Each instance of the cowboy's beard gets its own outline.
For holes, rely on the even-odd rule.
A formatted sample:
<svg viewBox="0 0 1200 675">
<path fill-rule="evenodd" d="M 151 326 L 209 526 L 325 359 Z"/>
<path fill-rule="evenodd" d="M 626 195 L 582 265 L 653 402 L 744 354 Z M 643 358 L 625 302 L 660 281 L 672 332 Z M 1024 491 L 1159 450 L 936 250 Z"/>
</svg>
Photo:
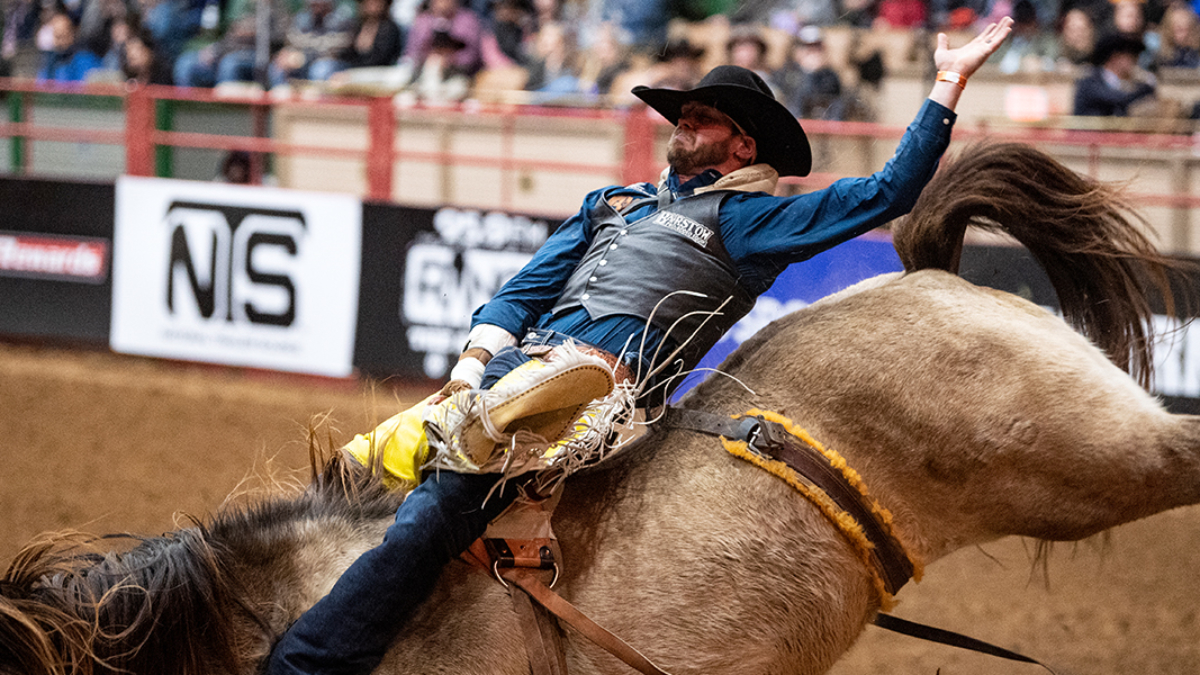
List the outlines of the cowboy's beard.
<svg viewBox="0 0 1200 675">
<path fill-rule="evenodd" d="M 681 131 L 677 129 L 672 135 L 668 145 L 667 156 L 668 163 L 674 168 L 677 174 L 684 175 L 696 175 L 702 170 L 708 167 L 718 166 L 726 161 L 730 155 L 733 137 L 721 141 L 701 143 L 689 149 L 683 145 L 684 135 L 690 135 L 693 142 L 697 139 L 693 131 Z"/>
</svg>

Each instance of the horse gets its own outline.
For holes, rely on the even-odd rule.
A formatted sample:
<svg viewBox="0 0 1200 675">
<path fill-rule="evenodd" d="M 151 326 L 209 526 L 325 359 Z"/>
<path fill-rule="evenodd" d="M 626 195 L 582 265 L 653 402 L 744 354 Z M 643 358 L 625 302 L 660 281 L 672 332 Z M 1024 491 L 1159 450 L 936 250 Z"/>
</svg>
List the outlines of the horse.
<svg viewBox="0 0 1200 675">
<path fill-rule="evenodd" d="M 1166 291 L 1173 262 L 1149 244 L 1136 213 L 1111 188 L 1078 175 L 1032 147 L 1003 143 L 979 145 L 945 162 L 893 235 L 905 271 L 870 279 L 777 320 L 748 340 L 676 406 L 723 415 L 772 410 L 843 456 L 891 517 L 896 538 L 919 568 L 960 549 L 1016 534 L 1046 542 L 1078 540 L 1166 510 L 1200 502 L 1200 417 L 1170 413 L 1144 389 L 1152 368 L 1151 298 Z M 648 434 L 606 462 L 570 477 L 553 519 L 565 563 L 556 589 L 600 624 L 614 628 L 670 673 L 809 674 L 824 673 L 848 650 L 885 602 L 870 571 L 837 525 L 785 481 L 725 451 L 715 438 L 688 429 L 651 424 Z M 135 539 L 115 548 L 110 539 L 55 535 L 32 543 L 15 558 L 0 582 L 0 672 L 45 675 L 108 673 L 242 675 L 258 672 L 278 635 L 329 590 L 344 568 L 379 539 L 403 499 L 366 466 L 314 449 L 312 479 L 302 491 L 229 507 L 166 536 Z M 454 561 L 375 672 L 522 675 L 530 668 L 506 589 L 480 569 Z M 1013 295 L 972 285 L 955 274 L 968 226 L 1007 232 L 1047 268 L 1067 320 Z M 607 674 L 629 672 L 615 657 L 566 631 L 562 645 L 570 673 Z"/>
</svg>

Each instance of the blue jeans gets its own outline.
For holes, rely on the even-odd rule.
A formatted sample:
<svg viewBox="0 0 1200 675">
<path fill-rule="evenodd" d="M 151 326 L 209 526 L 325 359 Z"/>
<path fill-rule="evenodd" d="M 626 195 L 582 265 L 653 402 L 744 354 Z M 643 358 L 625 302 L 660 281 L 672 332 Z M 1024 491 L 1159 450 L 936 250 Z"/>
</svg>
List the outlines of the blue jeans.
<svg viewBox="0 0 1200 675">
<path fill-rule="evenodd" d="M 516 497 L 520 480 L 510 480 L 488 498 L 487 494 L 499 480 L 497 474 L 462 474 L 444 471 L 429 475 L 405 500 L 379 546 L 366 552 L 347 569 L 327 596 L 316 603 L 280 638 L 268 660 L 267 675 L 347 675 L 368 673 L 377 666 L 406 621 L 431 592 L 444 565 L 465 550 Z"/>
<path fill-rule="evenodd" d="M 485 532 L 487 525 L 515 500 L 521 487 L 534 473 L 510 479 L 489 498 L 488 494 L 500 479 L 499 474 L 464 474 L 442 471 L 432 473 L 406 497 L 382 543 L 359 557 L 338 580 L 329 594 L 304 613 L 280 639 L 269 657 L 266 675 L 364 675 L 375 668 L 412 613 L 430 594 L 444 565 L 460 554 Z M 531 358 L 513 346 L 500 350 L 485 368 L 481 388 L 488 389 L 501 377 Z M 525 337 L 525 344 L 559 344 L 568 337 L 550 330 L 538 330 Z"/>
</svg>

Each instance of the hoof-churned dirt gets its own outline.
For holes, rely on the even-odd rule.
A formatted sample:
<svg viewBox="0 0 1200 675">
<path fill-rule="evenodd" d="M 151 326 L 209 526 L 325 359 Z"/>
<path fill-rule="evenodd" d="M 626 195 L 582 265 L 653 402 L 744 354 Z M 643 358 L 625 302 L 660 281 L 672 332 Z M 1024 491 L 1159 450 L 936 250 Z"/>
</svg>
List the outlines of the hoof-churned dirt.
<svg viewBox="0 0 1200 675">
<path fill-rule="evenodd" d="M 113 355 L 0 344 L 0 485 L 0 564 L 6 566 L 22 545 L 41 532 L 65 529 L 153 534 L 176 528 L 180 515 L 207 516 L 232 493 L 262 488 L 265 476 L 305 480 L 308 462 L 307 430 L 318 417 L 327 416 L 318 431 L 322 445 L 339 444 L 429 392 L 118 357 Z M 1033 544 L 1013 539 L 958 553 L 928 567 L 925 581 L 903 589 L 897 615 L 964 632 L 1044 660 L 1064 673 L 1084 675 L 1200 674 L 1200 510 L 1193 506 L 1113 530 L 1106 541 L 1056 545 L 1046 569 L 1050 582 L 1033 564 Z M 1034 674 L 1041 669 L 892 635 L 872 626 L 833 672 L 837 675 Z"/>
</svg>

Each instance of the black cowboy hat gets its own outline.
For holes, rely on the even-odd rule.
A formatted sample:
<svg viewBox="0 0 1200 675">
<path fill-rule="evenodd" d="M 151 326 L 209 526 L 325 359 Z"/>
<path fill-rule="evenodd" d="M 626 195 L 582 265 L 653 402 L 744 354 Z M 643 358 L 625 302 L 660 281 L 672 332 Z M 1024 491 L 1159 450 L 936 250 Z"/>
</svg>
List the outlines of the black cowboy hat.
<svg viewBox="0 0 1200 675">
<path fill-rule="evenodd" d="M 756 141 L 758 162 L 769 164 L 782 176 L 805 176 L 811 171 L 812 155 L 806 135 L 795 117 L 775 99 L 769 87 L 758 75 L 747 69 L 730 65 L 723 65 L 715 68 L 703 77 L 695 88 L 684 91 L 636 86 L 631 92 L 673 124 L 678 124 L 683 104 L 694 101 L 712 106 L 731 118 Z"/>
<path fill-rule="evenodd" d="M 1145 50 L 1145 43 L 1140 37 L 1122 33 L 1110 33 L 1101 37 L 1094 48 L 1090 61 L 1094 66 L 1102 66 L 1115 54 L 1123 53 L 1138 56 Z"/>
</svg>

